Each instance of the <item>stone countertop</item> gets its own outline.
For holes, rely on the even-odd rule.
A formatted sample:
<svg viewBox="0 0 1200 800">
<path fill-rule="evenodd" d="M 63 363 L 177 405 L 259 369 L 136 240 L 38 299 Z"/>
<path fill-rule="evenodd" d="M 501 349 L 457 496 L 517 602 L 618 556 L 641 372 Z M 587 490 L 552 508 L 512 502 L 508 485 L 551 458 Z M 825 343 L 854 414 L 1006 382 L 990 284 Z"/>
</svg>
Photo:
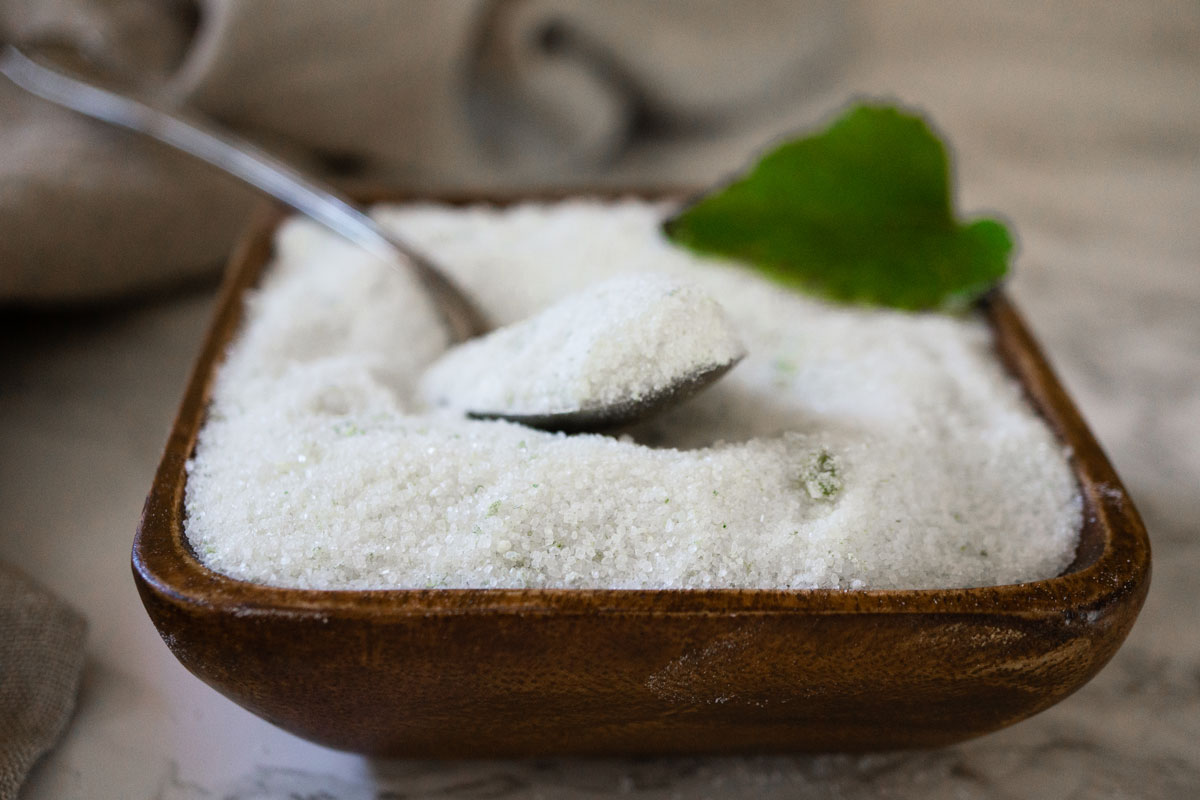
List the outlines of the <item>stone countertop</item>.
<svg viewBox="0 0 1200 800">
<path fill-rule="evenodd" d="M 1033 24 L 998 6 L 948 19 L 880 10 L 859 25 L 856 54 L 837 88 L 840 97 L 867 91 L 925 108 L 956 147 L 961 208 L 1003 208 L 1021 238 L 1011 290 L 1126 484 L 1147 523 L 1154 549 L 1154 578 L 1145 608 L 1127 643 L 1100 675 L 1075 695 L 1028 721 L 961 746 L 898 755 L 455 762 L 375 761 L 301 742 L 233 705 L 187 673 L 163 645 L 142 610 L 127 565 L 132 532 L 212 304 L 211 286 L 103 311 L 7 314 L 0 339 L 0 558 L 16 564 L 87 614 L 90 624 L 86 670 L 74 720 L 60 745 L 34 769 L 22 798 L 159 798 L 166 800 L 211 798 L 580 797 L 792 797 L 798 795 L 917 798 L 1178 798 L 1200 796 L 1200 625 L 1195 597 L 1200 560 L 1200 314 L 1200 5 L 1179 3 L 1152 14 L 1117 5 Z"/>
</svg>

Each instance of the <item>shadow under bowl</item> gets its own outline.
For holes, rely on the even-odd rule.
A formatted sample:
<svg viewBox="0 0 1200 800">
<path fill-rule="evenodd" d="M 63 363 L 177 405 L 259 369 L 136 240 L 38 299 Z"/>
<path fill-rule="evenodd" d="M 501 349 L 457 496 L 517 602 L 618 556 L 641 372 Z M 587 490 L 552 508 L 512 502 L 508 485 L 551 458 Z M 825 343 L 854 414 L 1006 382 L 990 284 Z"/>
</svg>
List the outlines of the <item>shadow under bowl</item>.
<svg viewBox="0 0 1200 800">
<path fill-rule="evenodd" d="M 145 608 L 166 644 L 187 669 L 238 704 L 295 735 L 330 747 L 380 756 L 462 757 L 872 750 L 945 745 L 999 729 L 1045 709 L 1080 688 L 1112 657 L 1134 623 L 1150 584 L 1150 549 L 1144 526 L 1121 483 L 1009 300 L 997 290 L 981 304 L 994 333 L 998 355 L 1061 441 L 1069 446 L 1084 502 L 1084 523 L 1075 561 L 1060 577 L 1021 584 L 950 590 L 874 591 L 453 589 L 354 591 L 295 590 L 251 584 L 211 571 L 196 558 L 183 533 L 186 466 L 204 419 L 216 370 L 241 321 L 245 292 L 255 286 L 269 260 L 274 229 L 286 213 L 274 207 L 259 214 L 228 268 L 215 314 L 148 496 L 132 549 L 133 574 Z M 375 192 L 363 200 L 509 203 L 523 198 L 486 196 L 417 198 Z"/>
</svg>

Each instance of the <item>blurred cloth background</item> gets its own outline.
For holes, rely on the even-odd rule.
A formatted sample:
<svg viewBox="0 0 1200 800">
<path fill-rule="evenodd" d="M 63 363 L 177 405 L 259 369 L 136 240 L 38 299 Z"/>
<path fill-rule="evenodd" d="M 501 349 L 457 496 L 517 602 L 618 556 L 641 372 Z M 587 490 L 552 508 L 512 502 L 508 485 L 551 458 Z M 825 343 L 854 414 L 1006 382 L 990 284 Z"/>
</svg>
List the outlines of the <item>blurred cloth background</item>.
<svg viewBox="0 0 1200 800">
<path fill-rule="evenodd" d="M 817 89 L 828 83 L 844 43 L 843 14 L 833 0 L 767 0 L 730 6 L 713 0 L 496 2 L 485 0 L 356 0 L 347 4 L 309 0 L 206 0 L 198 5 L 180 0 L 0 0 L 0 26 L 11 41 L 68 41 L 110 69 L 149 81 L 173 101 L 201 111 L 274 150 L 331 176 L 420 189 L 609 184 L 705 183 L 778 132 L 797 125 Z M 0 297 L 38 302 L 103 297 L 164 284 L 213 269 L 227 252 L 253 201 L 251 192 L 182 155 L 49 106 L 5 82 L 0 84 Z"/>
<path fill-rule="evenodd" d="M 668 2 L 293 0 L 0 0 L 0 39 L 64 38 L 265 145 L 341 180 L 423 189 L 612 185 L 702 186 L 741 166 L 772 140 L 828 117 L 855 96 L 893 99 L 925 111 L 953 146 L 960 208 L 968 215 L 996 211 L 1011 220 L 1020 242 L 1009 286 L 1146 517 L 1155 550 L 1154 580 L 1144 614 L 1115 660 L 1075 697 L 1013 728 L 952 749 L 889 756 L 467 764 L 377 763 L 308 746 L 238 709 L 188 675 L 163 646 L 143 613 L 127 571 L 130 537 L 213 301 L 211 284 L 256 198 L 183 155 L 49 106 L 0 81 L 0 558 L 79 611 L 60 616 L 77 638 L 81 614 L 89 626 L 78 705 L 61 742 L 28 776 L 25 798 L 379 797 L 389 791 L 419 797 L 481 786 L 495 796 L 731 796 L 1176 798 L 1200 795 L 1200 636 L 1195 577 L 1200 568 L 1200 259 L 1200 2 L 1095 3 Z M 23 596 L 48 596 L 25 577 L 9 574 Z M 70 704 L 47 705 L 65 724 Z"/>
</svg>

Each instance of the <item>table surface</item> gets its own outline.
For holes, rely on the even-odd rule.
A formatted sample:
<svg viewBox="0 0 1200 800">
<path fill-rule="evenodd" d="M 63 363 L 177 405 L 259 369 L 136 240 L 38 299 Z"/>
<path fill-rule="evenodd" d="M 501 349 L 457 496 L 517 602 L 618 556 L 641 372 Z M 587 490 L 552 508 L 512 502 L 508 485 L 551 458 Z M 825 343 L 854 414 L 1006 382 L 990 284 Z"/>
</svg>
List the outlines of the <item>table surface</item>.
<svg viewBox="0 0 1200 800">
<path fill-rule="evenodd" d="M 934 751 L 877 755 L 455 762 L 379 761 L 331 751 L 296 739 L 233 705 L 187 673 L 162 644 L 140 606 L 127 564 L 132 534 L 186 376 L 213 304 L 211 286 L 115 308 L 6 316 L 0 341 L 0 553 L 83 611 L 90 624 L 85 674 L 74 719 L 61 744 L 34 769 L 23 798 L 244 798 L 545 797 L 790 797 L 805 793 L 851 798 L 1200 797 L 1200 630 L 1195 593 L 1200 566 L 1200 324 L 1200 92 L 1196 13 L 1180 33 L 1169 19 L 1088 29 L 1095 46 L 1054 52 L 1057 34 L 1033 31 L 1018 53 L 971 54 L 987 36 L 973 28 L 940 33 L 963 51 L 954 71 L 911 44 L 922 35 L 905 17 L 883 13 L 871 24 L 872 55 L 845 75 L 840 90 L 898 97 L 928 110 L 956 147 L 962 208 L 1003 208 L 1021 238 L 1012 291 L 1146 518 L 1154 549 L 1154 577 L 1146 606 L 1126 645 L 1104 671 L 1076 695 L 1028 721 L 967 744 Z"/>
</svg>

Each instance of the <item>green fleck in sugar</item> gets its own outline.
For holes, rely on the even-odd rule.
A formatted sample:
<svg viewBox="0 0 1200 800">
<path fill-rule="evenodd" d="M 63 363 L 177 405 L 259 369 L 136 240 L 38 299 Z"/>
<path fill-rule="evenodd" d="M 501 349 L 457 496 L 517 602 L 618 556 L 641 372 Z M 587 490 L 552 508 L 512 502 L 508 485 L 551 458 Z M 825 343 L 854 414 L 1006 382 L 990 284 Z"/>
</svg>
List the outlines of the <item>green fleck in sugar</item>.
<svg viewBox="0 0 1200 800">
<path fill-rule="evenodd" d="M 797 367 L 795 363 L 790 360 L 783 358 L 777 358 L 772 361 L 773 377 L 772 379 L 775 386 L 779 388 L 786 388 L 794 381 L 797 371 Z"/>
<path fill-rule="evenodd" d="M 353 422 L 349 421 L 342 421 L 334 425 L 334 430 L 337 435 L 344 437 L 350 437 L 364 434 L 364 431 Z"/>
<path fill-rule="evenodd" d="M 801 471 L 799 478 L 799 482 L 805 489 L 811 498 L 817 500 L 829 500 L 844 488 L 835 457 L 827 449 L 823 448 L 814 454 Z"/>
</svg>

